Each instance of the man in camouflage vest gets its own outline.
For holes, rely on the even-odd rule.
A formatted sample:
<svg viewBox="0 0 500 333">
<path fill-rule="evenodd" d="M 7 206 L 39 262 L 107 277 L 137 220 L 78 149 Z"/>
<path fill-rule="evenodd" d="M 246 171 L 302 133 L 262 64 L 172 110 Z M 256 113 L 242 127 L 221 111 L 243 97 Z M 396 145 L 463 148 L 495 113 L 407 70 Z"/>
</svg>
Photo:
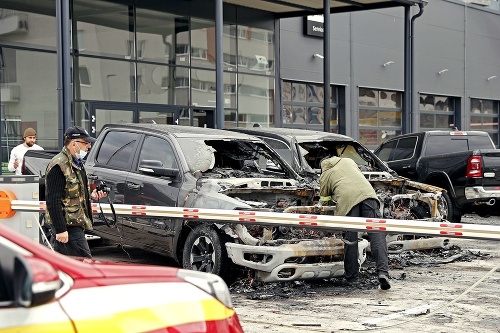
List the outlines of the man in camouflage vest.
<svg viewBox="0 0 500 333">
<path fill-rule="evenodd" d="M 83 160 L 95 139 L 90 136 L 86 130 L 78 126 L 67 128 L 64 139 L 64 146 L 59 154 L 53 157 L 46 169 L 46 204 L 47 208 L 46 219 L 47 223 L 51 225 L 55 235 L 55 250 L 65 255 L 91 258 L 91 253 L 84 233 L 85 229 L 92 229 L 92 217 L 90 199 L 97 200 L 107 195 L 103 192 L 94 190 L 90 193 L 88 181 Z"/>
</svg>

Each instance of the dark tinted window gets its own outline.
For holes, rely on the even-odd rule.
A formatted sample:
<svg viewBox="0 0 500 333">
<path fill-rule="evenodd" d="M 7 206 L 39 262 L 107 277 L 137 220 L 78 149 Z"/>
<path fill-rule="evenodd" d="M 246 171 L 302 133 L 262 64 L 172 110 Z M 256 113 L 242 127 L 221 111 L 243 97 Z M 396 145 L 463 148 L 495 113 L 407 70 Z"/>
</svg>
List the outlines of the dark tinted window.
<svg viewBox="0 0 500 333">
<path fill-rule="evenodd" d="M 469 145 L 469 150 L 482 149 L 494 149 L 495 147 L 491 141 L 489 135 L 479 136 L 480 135 L 476 135 L 474 136 L 470 136 L 468 137 Z"/>
<path fill-rule="evenodd" d="M 425 156 L 430 156 L 449 153 L 465 151 L 479 149 L 493 149 L 494 147 L 489 136 L 485 135 L 484 136 L 478 135 L 468 135 L 466 136 L 433 136 L 429 137 L 425 154 Z"/>
<path fill-rule="evenodd" d="M 446 136 L 430 136 L 428 140 L 427 145 L 424 156 L 432 156 L 450 153 L 456 152 L 460 152 L 469 150 L 468 138 L 464 136 L 460 137 Z"/>
<path fill-rule="evenodd" d="M 96 161 L 101 164 L 104 164 L 108 166 L 123 169 L 129 169 L 133 155 L 139 136 L 137 133 L 125 132 L 109 132 L 105 137 L 97 155 Z"/>
<path fill-rule="evenodd" d="M 409 137 L 398 140 L 396 148 L 391 160 L 399 160 L 408 159 L 412 157 L 414 153 L 417 141 L 417 137 Z"/>
<path fill-rule="evenodd" d="M 389 161 L 391 160 L 392 152 L 393 152 L 397 142 L 397 140 L 396 140 L 382 144 L 378 150 L 374 153 L 383 161 Z"/>
<path fill-rule="evenodd" d="M 162 163 L 164 167 L 169 168 L 177 169 L 178 165 L 175 157 L 174 152 L 169 142 L 164 139 L 156 137 L 151 136 L 147 136 L 141 149 L 140 154 L 139 161 L 146 160 L 158 160 Z"/>
</svg>

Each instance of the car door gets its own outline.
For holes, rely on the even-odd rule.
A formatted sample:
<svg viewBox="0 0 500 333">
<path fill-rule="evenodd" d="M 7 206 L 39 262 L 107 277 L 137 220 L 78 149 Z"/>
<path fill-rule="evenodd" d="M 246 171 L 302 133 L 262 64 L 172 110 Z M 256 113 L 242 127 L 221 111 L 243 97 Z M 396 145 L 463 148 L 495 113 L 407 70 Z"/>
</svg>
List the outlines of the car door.
<svg viewBox="0 0 500 333">
<path fill-rule="evenodd" d="M 181 172 L 175 176 L 162 176 L 144 172 L 140 170 L 140 165 L 142 161 L 159 161 L 162 167 L 177 170 L 179 170 L 179 166 L 178 159 L 174 151 L 172 143 L 167 139 L 163 137 L 151 135 L 145 135 L 141 143 L 138 155 L 134 163 L 134 167 L 131 173 L 127 177 L 125 189 L 125 204 L 148 206 L 161 206 L 176 207 L 179 193 L 182 182 Z M 175 234 L 175 224 L 180 223 L 171 218 L 153 217 L 135 215 L 124 217 L 127 228 L 127 238 L 132 238 L 142 246 L 149 248 L 153 248 L 157 251 L 161 252 L 165 251 L 172 253 L 171 245 Z"/>
<path fill-rule="evenodd" d="M 392 151 L 387 162 L 388 166 L 395 171 L 401 176 L 416 180 L 417 176 L 417 172 L 416 170 L 417 158 L 418 158 L 415 153 L 417 145 L 418 140 L 418 136 L 409 136 L 392 141 L 389 143 L 394 144 L 391 149 Z M 378 150 L 379 159 L 384 151 L 382 148 L 381 150 Z"/>
<path fill-rule="evenodd" d="M 112 130 L 102 133 L 103 137 L 100 145 L 94 155 L 89 156 L 86 166 L 87 174 L 90 182 L 95 184 L 103 180 L 110 191 L 107 198 L 103 198 L 99 202 L 103 203 L 124 204 L 125 184 L 127 175 L 130 171 L 139 140 L 141 135 L 135 132 L 119 130 Z M 114 216 L 106 215 L 107 222 L 112 226 L 108 226 L 102 215 L 97 214 L 93 216 L 94 224 L 94 229 L 93 233 L 105 238 L 120 241 L 124 234 L 123 215 Z M 116 218 L 116 226 L 112 223 L 114 218 Z"/>
</svg>

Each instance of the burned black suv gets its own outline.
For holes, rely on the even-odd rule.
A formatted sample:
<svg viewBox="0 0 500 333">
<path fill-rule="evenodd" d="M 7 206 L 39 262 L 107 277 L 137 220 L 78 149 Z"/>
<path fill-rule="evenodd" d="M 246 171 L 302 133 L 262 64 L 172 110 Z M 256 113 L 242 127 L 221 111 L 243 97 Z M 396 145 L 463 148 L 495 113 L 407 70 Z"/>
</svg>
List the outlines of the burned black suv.
<svg viewBox="0 0 500 333">
<path fill-rule="evenodd" d="M 263 141 L 253 136 L 221 130 L 171 125 L 147 124 L 122 124 L 118 125 L 105 125 L 85 162 L 89 179 L 96 183 L 103 181 L 110 190 L 109 197 L 113 204 L 117 204 L 282 212 L 292 207 L 314 205 L 317 201 L 318 188 L 317 183 L 308 181 L 299 176 L 285 161 Z M 250 224 L 204 222 L 179 218 L 132 215 L 118 215 L 110 228 L 101 216 L 95 215 L 92 233 L 103 238 L 173 257 L 185 268 L 214 273 L 230 279 L 234 267 L 242 267 L 255 273 L 255 278 L 264 281 L 280 281 L 334 277 L 343 275 L 343 242 L 332 233 L 310 229 L 283 227 L 268 228 Z M 364 260 L 367 241 L 360 243 L 360 261 Z"/>
</svg>

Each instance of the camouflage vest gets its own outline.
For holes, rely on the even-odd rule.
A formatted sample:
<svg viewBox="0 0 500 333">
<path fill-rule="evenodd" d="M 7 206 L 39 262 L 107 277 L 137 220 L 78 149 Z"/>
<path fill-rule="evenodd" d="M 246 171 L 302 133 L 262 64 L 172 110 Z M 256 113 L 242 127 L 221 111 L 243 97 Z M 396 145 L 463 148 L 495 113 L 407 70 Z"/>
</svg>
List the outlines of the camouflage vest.
<svg viewBox="0 0 500 333">
<path fill-rule="evenodd" d="M 66 181 L 64 197 L 62 199 L 62 204 L 64 212 L 64 218 L 67 226 L 79 226 L 85 229 L 92 229 L 92 222 L 89 216 L 89 209 L 86 198 L 86 191 L 88 191 L 89 183 L 83 184 L 84 180 L 81 173 L 85 173 L 83 165 L 80 167 L 76 165 L 68 149 L 65 146 L 60 153 L 53 158 L 47 167 L 46 174 L 55 166 L 58 165 L 61 169 Z M 48 211 L 46 214 L 46 222 L 52 224 Z"/>
</svg>

